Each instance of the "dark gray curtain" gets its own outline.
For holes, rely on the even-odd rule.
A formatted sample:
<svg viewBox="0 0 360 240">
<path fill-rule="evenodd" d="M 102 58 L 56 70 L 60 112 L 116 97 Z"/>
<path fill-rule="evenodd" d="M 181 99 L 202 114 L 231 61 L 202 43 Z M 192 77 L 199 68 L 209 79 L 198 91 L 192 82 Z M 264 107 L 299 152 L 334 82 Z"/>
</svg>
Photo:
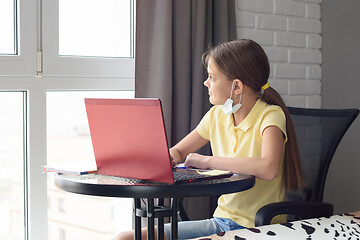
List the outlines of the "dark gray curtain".
<svg viewBox="0 0 360 240">
<path fill-rule="evenodd" d="M 203 81 L 207 78 L 206 70 L 201 63 L 201 56 L 209 45 L 214 45 L 218 43 L 236 39 L 235 0 L 136 0 L 136 38 L 135 97 L 153 97 L 160 98 L 162 102 L 167 133 L 170 146 L 174 145 L 188 133 L 195 128 L 204 114 L 210 107 L 207 90 L 203 85 Z M 190 208 L 199 209 L 195 201 L 184 201 L 189 213 L 194 211 Z M 204 200 L 196 199 L 201 202 L 200 206 L 204 207 L 208 213 L 209 201 L 205 205 Z M 210 154 L 209 146 L 201 151 L 205 154 Z"/>
</svg>

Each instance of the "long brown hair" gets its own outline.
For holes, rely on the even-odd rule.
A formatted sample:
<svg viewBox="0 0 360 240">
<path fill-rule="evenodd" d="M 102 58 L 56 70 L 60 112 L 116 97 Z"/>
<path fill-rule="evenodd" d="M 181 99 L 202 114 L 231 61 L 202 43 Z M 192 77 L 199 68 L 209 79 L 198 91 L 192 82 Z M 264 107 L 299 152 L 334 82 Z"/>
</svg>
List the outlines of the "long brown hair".
<svg viewBox="0 0 360 240">
<path fill-rule="evenodd" d="M 224 43 L 209 49 L 203 56 L 203 62 L 206 67 L 210 56 L 211 56 L 220 68 L 226 74 L 229 79 L 239 79 L 245 84 L 250 87 L 253 91 L 258 92 L 260 96 L 266 103 L 280 106 L 285 114 L 286 118 L 286 129 L 288 140 L 285 149 L 285 163 L 284 172 L 286 187 L 290 190 L 296 190 L 304 188 L 304 176 L 301 165 L 301 161 L 295 132 L 292 120 L 289 112 L 283 100 L 276 90 L 270 87 L 262 91 L 261 87 L 265 85 L 268 81 L 270 70 L 269 61 L 266 54 L 260 45 L 251 40 L 246 39 L 242 39 Z"/>
</svg>

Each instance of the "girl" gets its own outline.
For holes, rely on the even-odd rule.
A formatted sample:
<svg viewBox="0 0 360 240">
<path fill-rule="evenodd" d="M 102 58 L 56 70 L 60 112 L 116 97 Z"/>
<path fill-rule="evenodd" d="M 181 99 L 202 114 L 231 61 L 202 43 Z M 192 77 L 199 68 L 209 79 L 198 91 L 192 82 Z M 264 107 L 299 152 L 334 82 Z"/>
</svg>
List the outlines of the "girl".
<svg viewBox="0 0 360 240">
<path fill-rule="evenodd" d="M 254 220 L 257 210 L 263 206 L 273 202 L 284 201 L 286 197 L 286 189 L 293 190 L 301 189 L 303 185 L 302 171 L 294 128 L 286 106 L 278 93 L 269 86 L 268 79 L 270 71 L 268 58 L 262 48 L 255 42 L 251 40 L 237 40 L 222 44 L 211 49 L 203 55 L 203 62 L 209 75 L 204 84 L 208 89 L 210 103 L 214 105 L 206 114 L 196 128 L 170 150 L 173 166 L 185 160 L 185 166 L 206 169 L 214 169 L 225 170 L 240 174 L 253 175 L 257 178 L 255 186 L 249 190 L 237 193 L 222 195 L 218 201 L 218 206 L 214 213 L 214 218 L 210 219 L 197 221 L 179 222 L 178 229 L 178 239 L 194 238 L 242 228 L 254 227 Z M 210 141 L 213 156 L 206 156 L 194 153 Z M 168 223 L 165 227 L 165 234 L 169 240 L 170 234 L 170 227 Z M 275 223 L 282 220 L 274 218 Z"/>
</svg>

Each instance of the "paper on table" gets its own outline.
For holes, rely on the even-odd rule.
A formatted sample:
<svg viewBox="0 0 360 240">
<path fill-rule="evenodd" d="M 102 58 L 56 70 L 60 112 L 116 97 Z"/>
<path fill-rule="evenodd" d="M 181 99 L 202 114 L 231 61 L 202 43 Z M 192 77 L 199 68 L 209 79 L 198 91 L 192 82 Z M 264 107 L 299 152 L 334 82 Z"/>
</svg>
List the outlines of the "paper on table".
<svg viewBox="0 0 360 240">
<path fill-rule="evenodd" d="M 200 174 L 214 176 L 225 174 L 230 173 L 230 171 L 216 170 L 204 170 L 206 171 L 202 170 L 203 171 L 195 170 Z"/>
<path fill-rule="evenodd" d="M 176 165 L 175 164 L 175 168 L 177 168 L 186 169 L 186 168 L 184 163 L 180 163 Z"/>
<path fill-rule="evenodd" d="M 81 175 L 97 173 L 97 169 L 96 164 L 90 163 L 73 163 L 71 164 L 54 164 L 49 166 L 49 165 L 42 166 L 43 170 L 43 173 L 54 172 L 65 174 L 74 175 Z"/>
</svg>

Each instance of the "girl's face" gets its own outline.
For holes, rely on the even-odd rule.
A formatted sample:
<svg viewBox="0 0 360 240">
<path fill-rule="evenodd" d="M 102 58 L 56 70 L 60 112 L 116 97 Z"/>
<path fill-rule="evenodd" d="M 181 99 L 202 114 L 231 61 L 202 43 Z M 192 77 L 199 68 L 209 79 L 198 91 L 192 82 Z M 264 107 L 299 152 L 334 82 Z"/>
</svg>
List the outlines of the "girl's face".
<svg viewBox="0 0 360 240">
<path fill-rule="evenodd" d="M 230 96 L 231 89 L 232 85 L 232 80 L 231 82 L 228 78 L 221 70 L 213 59 L 214 58 L 210 57 L 208 63 L 207 71 L 208 73 L 208 77 L 204 84 L 208 89 L 210 103 L 214 105 L 223 105 L 225 102 Z"/>
</svg>

